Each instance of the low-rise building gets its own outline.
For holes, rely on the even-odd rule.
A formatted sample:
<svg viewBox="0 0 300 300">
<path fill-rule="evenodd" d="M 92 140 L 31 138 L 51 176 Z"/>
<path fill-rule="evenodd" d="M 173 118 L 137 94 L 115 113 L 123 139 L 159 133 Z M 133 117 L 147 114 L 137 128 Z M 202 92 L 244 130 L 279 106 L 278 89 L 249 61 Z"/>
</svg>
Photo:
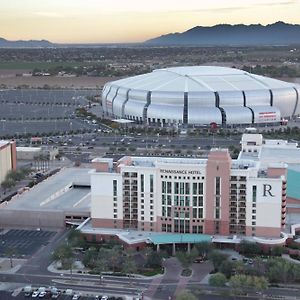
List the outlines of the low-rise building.
<svg viewBox="0 0 300 300">
<path fill-rule="evenodd" d="M 15 170 L 16 168 L 16 145 L 15 141 L 8 141 L 0 140 L 0 183 L 2 183 L 3 182 L 5 178 L 7 173 L 11 170 Z"/>
</svg>

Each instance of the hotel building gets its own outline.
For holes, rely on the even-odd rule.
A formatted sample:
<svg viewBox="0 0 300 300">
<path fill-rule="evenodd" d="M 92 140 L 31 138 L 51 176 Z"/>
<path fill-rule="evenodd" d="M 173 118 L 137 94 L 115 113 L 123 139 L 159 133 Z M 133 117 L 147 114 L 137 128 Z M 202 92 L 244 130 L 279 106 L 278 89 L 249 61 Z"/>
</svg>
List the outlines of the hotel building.
<svg viewBox="0 0 300 300">
<path fill-rule="evenodd" d="M 126 156 L 115 162 L 111 159 L 101 158 L 93 159 L 93 166 L 95 170 L 91 172 L 91 224 L 93 228 L 132 229 L 139 231 L 217 235 L 223 236 L 236 235 L 259 237 L 274 237 L 279 238 L 285 226 L 286 208 L 286 182 L 287 166 L 283 163 L 270 164 L 266 167 L 260 169 L 260 162 L 252 160 L 232 160 L 227 150 L 214 149 L 209 152 L 208 159 L 184 158 L 145 157 L 134 157 Z"/>
<path fill-rule="evenodd" d="M 4 180 L 6 175 L 9 171 L 13 169 L 14 171 L 16 168 L 16 143 L 13 141 L 6 141 L 0 140 L 0 182 L 1 184 Z"/>
</svg>

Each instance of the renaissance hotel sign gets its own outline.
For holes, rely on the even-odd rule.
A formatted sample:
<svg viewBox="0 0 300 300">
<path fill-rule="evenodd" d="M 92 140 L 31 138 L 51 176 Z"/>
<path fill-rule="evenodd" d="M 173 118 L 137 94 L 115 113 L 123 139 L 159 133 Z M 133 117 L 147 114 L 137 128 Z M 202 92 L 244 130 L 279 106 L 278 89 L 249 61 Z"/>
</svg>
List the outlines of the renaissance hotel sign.
<svg viewBox="0 0 300 300">
<path fill-rule="evenodd" d="M 181 169 L 183 170 L 169 169 L 160 169 L 160 173 L 168 174 L 183 175 L 200 175 L 201 173 L 201 171 L 197 170 L 187 170 Z"/>
</svg>

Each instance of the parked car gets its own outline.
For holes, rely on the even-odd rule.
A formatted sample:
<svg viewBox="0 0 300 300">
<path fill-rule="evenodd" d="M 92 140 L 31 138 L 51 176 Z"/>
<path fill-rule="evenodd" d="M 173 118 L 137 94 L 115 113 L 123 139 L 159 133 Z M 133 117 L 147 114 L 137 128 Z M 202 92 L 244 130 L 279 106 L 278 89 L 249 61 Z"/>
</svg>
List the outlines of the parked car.
<svg viewBox="0 0 300 300">
<path fill-rule="evenodd" d="M 47 292 L 45 291 L 43 291 L 39 293 L 39 298 L 44 298 L 46 296 Z"/>
<path fill-rule="evenodd" d="M 72 298 L 72 300 L 78 300 L 80 297 L 80 295 L 78 294 L 74 294 Z"/>
<path fill-rule="evenodd" d="M 32 294 L 32 298 L 37 298 L 39 295 L 39 291 L 34 291 Z"/>
</svg>

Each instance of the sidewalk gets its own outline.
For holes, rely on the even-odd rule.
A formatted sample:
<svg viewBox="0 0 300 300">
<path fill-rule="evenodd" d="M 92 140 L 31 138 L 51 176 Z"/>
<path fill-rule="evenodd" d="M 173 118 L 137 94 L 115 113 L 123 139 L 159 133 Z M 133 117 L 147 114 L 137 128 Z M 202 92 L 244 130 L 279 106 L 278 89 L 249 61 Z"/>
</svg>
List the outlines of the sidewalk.
<svg viewBox="0 0 300 300">
<path fill-rule="evenodd" d="M 25 259 L 13 259 L 13 268 L 11 268 L 10 261 L 10 259 L 8 258 L 0 258 L 0 273 L 13 274 L 15 273 L 25 264 L 27 260 Z"/>
<path fill-rule="evenodd" d="M 56 264 L 56 262 L 54 262 L 48 266 L 47 270 L 52 273 L 61 274 L 66 274 L 70 275 L 71 274 L 70 270 L 66 270 L 60 269 L 62 270 L 57 269 Z M 131 274 L 131 276 L 135 279 L 147 279 L 152 280 L 156 278 L 161 278 L 165 275 L 163 274 L 159 274 L 151 276 L 147 276 L 139 274 Z M 88 269 L 84 268 L 76 269 L 74 267 L 73 271 L 73 275 L 82 275 L 94 276 L 100 276 L 96 274 L 90 274 Z M 128 276 L 114 276 L 113 273 L 109 274 L 109 272 L 104 272 L 105 274 L 103 275 L 107 277 L 124 278 L 128 278 Z M 78 274 L 78 271 L 82 271 L 80 272 Z"/>
</svg>

